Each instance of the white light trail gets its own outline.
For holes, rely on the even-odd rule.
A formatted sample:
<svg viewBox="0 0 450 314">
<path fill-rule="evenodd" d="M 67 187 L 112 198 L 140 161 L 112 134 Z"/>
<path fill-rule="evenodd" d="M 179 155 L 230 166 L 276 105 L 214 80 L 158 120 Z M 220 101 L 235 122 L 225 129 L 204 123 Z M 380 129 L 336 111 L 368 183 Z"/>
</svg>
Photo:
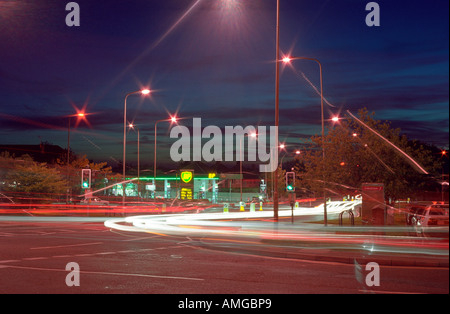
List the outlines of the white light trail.
<svg viewBox="0 0 450 314">
<path fill-rule="evenodd" d="M 355 116 L 348 110 L 347 109 L 347 113 L 354 119 L 363 126 L 379 137 L 388 144 L 403 155 L 408 161 L 412 163 L 413 167 L 414 167 L 422 173 L 428 175 L 429 173 L 418 163 L 411 157 L 398 147 L 392 143 L 380 134 L 366 124 L 360 120 Z"/>
</svg>

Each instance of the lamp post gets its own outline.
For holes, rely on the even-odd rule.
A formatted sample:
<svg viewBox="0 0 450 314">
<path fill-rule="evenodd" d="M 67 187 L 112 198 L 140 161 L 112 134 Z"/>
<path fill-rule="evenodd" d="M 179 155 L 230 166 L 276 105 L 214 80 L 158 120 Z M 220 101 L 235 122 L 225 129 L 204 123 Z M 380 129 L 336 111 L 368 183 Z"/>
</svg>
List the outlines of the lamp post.
<svg viewBox="0 0 450 314">
<path fill-rule="evenodd" d="M 84 118 L 85 116 L 85 114 L 83 113 L 79 113 L 75 115 L 72 115 L 68 116 L 68 136 L 67 153 L 67 165 L 69 165 L 70 161 L 70 140 L 71 122 L 71 118 L 73 117 Z"/>
<path fill-rule="evenodd" d="M 68 137 L 67 160 L 67 165 L 69 165 L 70 161 L 70 140 L 71 122 L 71 118 L 73 117 L 77 117 L 80 119 L 84 119 L 86 115 L 86 114 L 81 112 L 75 115 L 72 115 L 68 116 Z"/>
<path fill-rule="evenodd" d="M 323 165 L 323 187 L 324 209 L 324 223 L 327 227 L 327 204 L 325 188 L 325 160 L 326 162 L 325 153 L 325 137 L 324 108 L 324 104 L 323 81 L 323 69 L 322 65 L 320 61 L 314 58 L 302 57 L 285 57 L 281 61 L 287 64 L 295 60 L 307 60 L 316 62 L 319 66 L 320 72 L 321 106 L 321 113 L 322 135 L 322 143 Z M 281 62 L 277 62 L 278 65 Z"/>
<path fill-rule="evenodd" d="M 144 96 L 149 94 L 152 92 L 148 89 L 144 89 L 144 90 L 137 91 L 129 93 L 126 95 L 124 105 L 124 124 L 123 145 L 123 184 L 122 182 L 123 189 L 122 204 L 125 205 L 125 200 L 126 184 L 124 183 L 126 180 L 126 144 L 127 124 L 127 100 L 129 96 L 136 94 L 140 94 Z"/>
<path fill-rule="evenodd" d="M 240 200 L 242 203 L 243 199 L 243 160 L 244 158 L 243 153 L 242 142 L 245 137 L 250 137 L 254 139 L 257 139 L 258 134 L 256 133 L 252 133 L 240 137 L 240 150 L 239 154 L 240 156 Z"/>
<path fill-rule="evenodd" d="M 442 165 L 442 175 L 441 192 L 441 198 L 442 204 L 444 201 L 444 185 L 448 185 L 448 181 L 447 183 L 445 182 L 444 167 L 444 162 Z M 441 158 L 447 157 L 447 152 L 446 150 L 442 150 L 441 153 Z"/>
<path fill-rule="evenodd" d="M 279 127 L 279 98 L 280 76 L 280 62 L 277 61 L 280 60 L 280 0 L 277 0 L 277 10 L 276 33 L 276 82 L 275 95 L 276 93 L 275 100 L 275 125 L 278 130 Z M 278 213 L 279 209 L 278 181 L 278 166 L 277 166 L 274 173 L 272 177 L 272 185 L 274 190 L 273 194 L 274 208 L 274 221 L 278 222 L 279 217 Z M 276 145 L 277 149 L 276 153 L 278 154 L 278 143 L 279 139 L 277 133 Z"/>
<path fill-rule="evenodd" d="M 183 118 L 178 118 L 175 116 L 174 116 L 169 119 L 165 119 L 156 121 L 155 125 L 154 142 L 154 177 L 155 193 L 156 191 L 156 178 L 157 158 L 157 127 L 158 123 L 163 122 L 167 122 L 176 123 L 180 120 L 188 119 L 187 117 Z"/>
<path fill-rule="evenodd" d="M 71 125 L 71 121 L 73 117 L 77 117 L 79 119 L 84 119 L 86 115 L 86 114 L 82 112 L 76 113 L 78 114 L 68 116 L 68 134 L 67 153 L 67 166 L 66 164 L 67 170 L 67 179 L 69 186 L 68 190 L 67 188 L 68 195 L 67 193 L 66 203 L 68 204 L 69 202 L 69 193 L 71 194 L 69 170 L 70 160 L 70 139 Z"/>
<path fill-rule="evenodd" d="M 130 124 L 129 127 L 137 132 L 137 146 L 138 150 L 137 167 L 138 185 L 138 197 L 139 199 L 139 195 L 140 177 L 140 132 L 139 128 L 135 125 L 134 124 Z"/>
</svg>

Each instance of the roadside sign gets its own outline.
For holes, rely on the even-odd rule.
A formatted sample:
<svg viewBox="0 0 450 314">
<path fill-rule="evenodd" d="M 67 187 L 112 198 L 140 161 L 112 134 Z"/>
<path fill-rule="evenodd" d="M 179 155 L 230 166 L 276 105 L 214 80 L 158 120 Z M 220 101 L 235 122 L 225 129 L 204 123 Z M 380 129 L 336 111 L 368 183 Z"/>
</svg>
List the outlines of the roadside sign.
<svg viewBox="0 0 450 314">
<path fill-rule="evenodd" d="M 362 221 L 371 225 L 385 225 L 385 220 L 386 208 L 385 203 L 384 184 L 380 183 L 364 183 L 362 186 Z"/>
</svg>

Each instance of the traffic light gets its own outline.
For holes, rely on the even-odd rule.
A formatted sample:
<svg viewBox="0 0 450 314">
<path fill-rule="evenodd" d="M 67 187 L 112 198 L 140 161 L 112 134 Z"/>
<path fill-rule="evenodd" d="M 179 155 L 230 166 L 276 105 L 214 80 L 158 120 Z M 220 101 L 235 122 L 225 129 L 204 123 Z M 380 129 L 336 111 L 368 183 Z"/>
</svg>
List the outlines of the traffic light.
<svg viewBox="0 0 450 314">
<path fill-rule="evenodd" d="M 82 188 L 86 189 L 90 189 L 91 185 L 91 169 L 83 169 L 81 178 L 82 180 L 81 185 L 82 183 Z"/>
<path fill-rule="evenodd" d="M 289 192 L 295 192 L 295 172 L 290 172 L 286 173 L 286 191 Z"/>
</svg>

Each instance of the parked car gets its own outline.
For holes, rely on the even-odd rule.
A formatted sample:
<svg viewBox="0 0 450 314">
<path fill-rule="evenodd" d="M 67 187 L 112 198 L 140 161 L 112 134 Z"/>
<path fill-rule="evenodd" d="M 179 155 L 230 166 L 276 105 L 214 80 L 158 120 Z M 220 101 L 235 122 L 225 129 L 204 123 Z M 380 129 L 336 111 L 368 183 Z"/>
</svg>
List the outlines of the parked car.
<svg viewBox="0 0 450 314">
<path fill-rule="evenodd" d="M 109 201 L 101 200 L 101 199 L 97 197 L 93 197 L 91 198 L 87 198 L 83 199 L 80 203 L 82 205 L 94 205 L 107 206 L 109 205 Z"/>
<path fill-rule="evenodd" d="M 434 204 L 428 206 L 424 209 L 419 209 L 411 220 L 412 225 L 423 226 L 449 226 L 449 204 Z"/>
<path fill-rule="evenodd" d="M 415 204 L 411 206 L 406 214 L 406 224 L 409 225 L 413 225 L 413 219 L 419 212 L 422 213 L 423 213 L 427 206 L 425 205 Z"/>
</svg>

